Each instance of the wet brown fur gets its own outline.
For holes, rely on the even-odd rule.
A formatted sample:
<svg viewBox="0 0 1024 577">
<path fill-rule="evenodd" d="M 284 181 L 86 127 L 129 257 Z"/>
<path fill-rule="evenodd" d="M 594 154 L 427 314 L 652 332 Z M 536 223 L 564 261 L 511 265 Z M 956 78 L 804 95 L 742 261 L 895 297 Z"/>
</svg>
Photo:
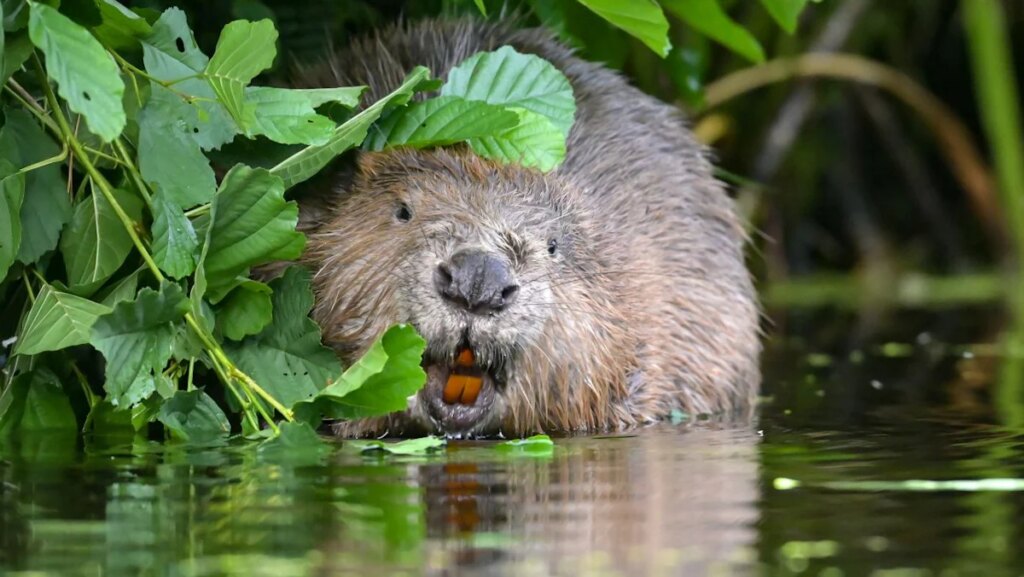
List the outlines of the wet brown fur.
<svg viewBox="0 0 1024 577">
<path fill-rule="evenodd" d="M 304 260 L 315 272 L 316 317 L 326 340 L 346 362 L 358 358 L 391 323 L 412 321 L 428 339 L 431 353 L 437 358 L 455 355 L 459 337 L 440 330 L 448 314 L 428 295 L 429 272 L 461 242 L 474 242 L 509 255 L 525 291 L 519 308 L 500 321 L 478 321 L 484 344 L 476 354 L 510 360 L 508 381 L 495 407 L 495 420 L 484 432 L 520 435 L 538 431 L 591 431 L 623 428 L 664 417 L 674 409 L 697 413 L 743 410 L 751 406 L 759 384 L 758 307 L 743 257 L 744 235 L 731 201 L 713 175 L 706 152 L 694 139 L 677 110 L 633 88 L 616 73 L 580 59 L 541 30 L 516 30 L 477 21 L 430 21 L 390 28 L 358 42 L 302 75 L 302 86 L 369 85 L 368 102 L 394 89 L 414 65 L 426 65 L 439 77 L 471 54 L 505 45 L 544 57 L 568 75 L 577 100 L 577 114 L 563 165 L 549 174 L 483 160 L 464 147 L 424 151 L 401 150 L 360 154 L 355 170 L 338 174 L 335 187 L 300 202 L 302 225 L 310 236 Z M 409 413 L 347 424 L 338 429 L 344 436 L 432 432 L 416 402 Z M 414 211 L 414 221 L 399 224 L 394 218 L 396 202 L 408 202 Z M 550 259 L 543 242 L 552 233 L 564 240 L 558 259 Z"/>
</svg>

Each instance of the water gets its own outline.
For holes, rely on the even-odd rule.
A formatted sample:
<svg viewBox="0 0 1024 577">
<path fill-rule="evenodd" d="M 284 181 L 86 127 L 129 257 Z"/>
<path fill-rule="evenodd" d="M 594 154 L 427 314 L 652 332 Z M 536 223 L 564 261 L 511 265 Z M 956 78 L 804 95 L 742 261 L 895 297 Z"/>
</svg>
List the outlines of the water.
<svg viewBox="0 0 1024 577">
<path fill-rule="evenodd" d="M 782 315 L 765 358 L 767 398 L 755 420 L 668 423 L 609 438 L 560 438 L 552 454 L 522 455 L 500 453 L 487 443 L 453 443 L 443 455 L 423 458 L 366 457 L 338 447 L 329 456 L 262 454 L 242 446 L 190 450 L 150 443 L 50 437 L 6 445 L 0 465 L 0 571 L 9 575 L 274 575 L 568 575 L 573 577 L 630 575 L 1024 575 L 1024 431 L 1009 400 L 1021 364 L 999 354 L 1000 314 L 983 311 L 973 314 L 894 315 L 872 320 L 823 313 Z"/>
</svg>

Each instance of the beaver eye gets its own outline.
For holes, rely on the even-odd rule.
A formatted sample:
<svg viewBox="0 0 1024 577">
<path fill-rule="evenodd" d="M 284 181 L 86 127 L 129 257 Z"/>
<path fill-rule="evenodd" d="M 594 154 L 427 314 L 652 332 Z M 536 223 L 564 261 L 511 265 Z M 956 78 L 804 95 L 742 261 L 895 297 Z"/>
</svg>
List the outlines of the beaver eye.
<svg viewBox="0 0 1024 577">
<path fill-rule="evenodd" d="M 552 238 L 548 241 L 547 248 L 548 253 L 553 256 L 556 254 L 558 246 L 557 240 Z"/>
<path fill-rule="evenodd" d="M 404 222 L 409 222 L 412 217 L 412 211 L 406 203 L 400 203 L 395 212 L 395 216 L 399 221 Z"/>
</svg>

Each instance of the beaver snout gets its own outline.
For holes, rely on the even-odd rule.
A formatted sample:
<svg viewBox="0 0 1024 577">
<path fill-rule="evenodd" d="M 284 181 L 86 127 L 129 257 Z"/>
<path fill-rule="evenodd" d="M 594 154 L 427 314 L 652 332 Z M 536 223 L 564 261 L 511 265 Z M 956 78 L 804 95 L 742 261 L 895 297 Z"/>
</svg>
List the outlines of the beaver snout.
<svg viewBox="0 0 1024 577">
<path fill-rule="evenodd" d="M 515 301 L 519 292 L 519 287 L 510 264 L 503 257 L 478 249 L 465 249 L 455 253 L 447 263 L 440 264 L 434 274 L 435 287 L 443 299 L 456 306 L 478 315 L 486 315 L 498 313 L 505 309 Z"/>
</svg>

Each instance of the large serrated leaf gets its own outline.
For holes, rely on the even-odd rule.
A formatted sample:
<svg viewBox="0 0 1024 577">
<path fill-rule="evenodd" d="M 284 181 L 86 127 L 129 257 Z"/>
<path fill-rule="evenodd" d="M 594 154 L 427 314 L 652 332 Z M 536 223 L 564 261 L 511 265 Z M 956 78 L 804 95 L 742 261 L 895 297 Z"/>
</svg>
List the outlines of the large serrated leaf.
<svg viewBox="0 0 1024 577">
<path fill-rule="evenodd" d="M 258 334 L 268 325 L 272 322 L 272 291 L 269 286 L 260 282 L 249 280 L 244 282 L 234 289 L 228 295 L 221 303 L 216 315 L 216 323 L 226 338 L 238 341 L 250 335 Z"/>
<path fill-rule="evenodd" d="M 139 168 L 144 179 L 166 199 L 182 209 L 211 201 L 216 188 L 216 177 L 190 126 L 195 122 L 196 109 L 183 101 L 179 96 L 156 83 L 151 83 L 151 97 L 140 113 L 138 150 Z"/>
<path fill-rule="evenodd" d="M 278 260 L 291 260 L 299 257 L 305 244 L 305 237 L 295 230 L 298 220 L 298 207 L 294 201 L 285 201 L 283 184 L 280 178 L 263 169 L 253 169 L 243 165 L 236 165 L 225 177 L 215 197 L 211 217 L 204 222 L 204 235 L 209 229 L 208 241 L 202 266 L 207 295 L 212 302 L 218 302 L 248 274 L 250 267 Z"/>
<path fill-rule="evenodd" d="M 34 263 L 47 252 L 56 247 L 61 230 L 72 216 L 72 209 L 58 164 L 51 164 L 25 173 L 25 193 L 21 211 L 22 236 L 17 259 L 26 264 Z M 0 149 L 5 157 L 10 160 L 20 169 L 55 156 L 61 151 L 56 144 L 47 136 L 27 111 L 20 109 L 9 109 L 5 111 L 6 123 L 0 133 Z"/>
<path fill-rule="evenodd" d="M 69 227 L 61 237 L 60 246 L 64 259 L 70 289 L 74 293 L 85 296 L 90 295 L 118 270 L 132 250 L 133 244 L 130 236 L 112 206 L 101 192 L 93 187 L 93 193 L 77 205 Z M 141 220 L 142 204 L 138 198 L 115 188 L 114 193 L 115 199 L 132 220 Z"/>
<path fill-rule="evenodd" d="M 218 97 L 239 126 L 247 132 L 252 123 L 252 109 L 246 112 L 244 89 L 258 74 L 272 65 L 276 54 L 277 29 L 269 18 L 255 22 L 240 20 L 231 22 L 222 29 L 215 51 L 205 70 L 204 75 Z"/>
<path fill-rule="evenodd" d="M 153 214 L 152 237 L 152 256 L 157 265 L 172 278 L 179 279 L 191 274 L 196 268 L 196 252 L 198 248 L 198 239 L 192 224 L 179 207 L 165 198 L 161 191 L 152 196 L 151 209 Z"/>
<path fill-rule="evenodd" d="M 25 176 L 17 171 L 16 166 L 4 158 L 0 158 L 0 281 L 5 278 L 10 267 L 15 261 L 21 244 L 21 221 L 20 214 L 25 192 Z"/>
<path fill-rule="evenodd" d="M 165 282 L 158 291 L 147 288 L 140 291 L 134 301 L 119 303 L 110 313 L 100 317 L 93 326 L 90 343 L 103 354 L 106 360 L 106 367 L 104 387 L 108 394 L 108 400 L 115 406 L 131 405 L 131 389 L 135 382 L 163 369 L 170 358 L 176 323 L 188 312 L 188 302 L 179 286 Z"/>
<path fill-rule="evenodd" d="M 547 61 L 535 55 L 521 54 L 508 45 L 495 51 L 479 53 L 468 58 L 450 71 L 446 82 L 441 89 L 441 96 L 457 96 L 468 100 L 481 101 L 510 108 L 519 108 L 528 110 L 546 117 L 566 138 L 573 123 L 576 108 L 572 87 L 564 74 Z"/>
<path fill-rule="evenodd" d="M 798 23 L 799 17 L 810 0 L 761 0 L 761 3 L 780 27 L 790 34 L 795 33 Z"/>
<path fill-rule="evenodd" d="M 469 144 L 473 151 L 480 156 L 507 163 L 513 163 L 536 168 L 545 172 L 552 170 L 563 161 L 566 153 L 566 144 L 565 139 L 546 117 L 525 109 L 514 109 L 519 116 L 519 121 L 516 126 L 493 136 L 470 139 Z"/>
<path fill-rule="evenodd" d="M 225 348 L 229 357 L 279 401 L 289 407 L 299 401 L 313 396 L 341 373 L 341 367 L 334 353 L 321 344 L 319 327 L 307 316 L 314 303 L 308 272 L 292 266 L 280 277 L 272 282 L 273 322 L 259 334 L 249 337 L 238 343 L 225 342 Z"/>
<path fill-rule="evenodd" d="M 86 30 L 50 6 L 29 1 L 30 9 L 29 34 L 33 44 L 45 54 L 47 74 L 57 83 L 59 93 L 73 111 L 83 115 L 90 131 L 98 136 L 105 142 L 110 142 L 120 134 L 126 124 L 126 117 L 122 103 L 124 85 L 115 62 L 98 41 Z"/>
<path fill-rule="evenodd" d="M 104 305 L 70 294 L 58 291 L 49 285 L 44 285 L 24 320 L 14 351 L 17 355 L 32 355 L 48 351 L 54 351 L 89 342 L 92 326 L 100 316 L 110 313 L 112 309 Z"/>
<path fill-rule="evenodd" d="M 230 425 L 226 416 L 213 399 L 204 392 L 199 390 L 178 391 L 162 405 L 156 419 L 165 426 L 173 438 L 191 443 L 203 443 L 227 437 L 230 432 Z"/>
<path fill-rule="evenodd" d="M 279 176 L 287 189 L 310 178 L 337 156 L 346 151 L 361 144 L 366 137 L 368 129 L 381 115 L 387 107 L 407 104 L 419 85 L 430 78 L 430 70 L 421 66 L 414 69 L 397 89 L 365 109 L 352 118 L 335 129 L 327 143 L 307 147 L 286 159 L 271 169 L 272 173 Z"/>
<path fill-rule="evenodd" d="M 577 0 L 583 5 L 613 25 L 625 31 L 640 40 L 660 56 L 665 57 L 671 49 L 671 43 L 668 37 L 669 25 L 661 8 L 655 0 Z M 692 0 L 679 0 L 686 3 Z"/>
<path fill-rule="evenodd" d="M 411 104 L 406 107 L 395 110 L 372 128 L 363 146 L 369 150 L 381 150 L 388 147 L 407 146 L 418 148 L 449 145 L 473 138 L 497 134 L 515 126 L 518 121 L 518 114 L 499 106 L 480 101 L 471 101 L 455 96 L 442 96 L 437 98 Z"/>
<path fill-rule="evenodd" d="M 298 91 L 268 87 L 253 87 L 245 89 L 245 103 L 253 107 L 249 135 L 263 135 L 273 141 L 284 144 L 323 144 L 329 139 L 335 127 L 334 122 L 327 117 L 317 114 L 309 99 Z"/>
<path fill-rule="evenodd" d="M 296 404 L 294 408 L 297 418 L 315 423 L 320 417 L 352 419 L 383 415 L 406 409 L 408 397 L 419 391 L 425 383 L 426 377 L 421 365 L 425 342 L 410 325 L 396 325 L 388 330 L 370 349 L 367 353 L 341 375 L 336 381 L 312 398 Z"/>
<path fill-rule="evenodd" d="M 195 139 L 204 150 L 215 149 L 232 140 L 239 130 L 222 104 L 217 101 L 215 93 L 206 80 L 200 77 L 208 62 L 208 58 L 199 49 L 188 26 L 185 13 L 176 8 L 168 8 L 152 27 L 152 34 L 143 40 L 144 64 L 148 73 L 159 80 L 173 83 L 174 91 L 192 97 L 188 102 L 181 99 L 180 103 L 187 111 L 177 113 L 176 118 L 183 118 Z"/>
<path fill-rule="evenodd" d="M 764 61 L 765 57 L 763 48 L 750 32 L 730 18 L 717 0 L 661 0 L 664 7 L 699 32 L 721 44 L 752 62 L 759 63 Z"/>
</svg>

